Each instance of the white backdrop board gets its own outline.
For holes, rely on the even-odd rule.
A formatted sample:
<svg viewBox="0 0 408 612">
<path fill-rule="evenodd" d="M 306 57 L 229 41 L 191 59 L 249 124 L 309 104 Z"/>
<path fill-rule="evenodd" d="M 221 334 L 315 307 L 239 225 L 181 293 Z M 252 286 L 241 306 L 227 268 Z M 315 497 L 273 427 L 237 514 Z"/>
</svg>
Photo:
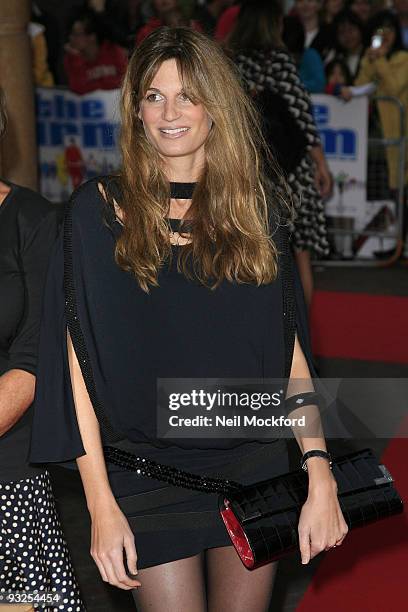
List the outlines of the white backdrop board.
<svg viewBox="0 0 408 612">
<path fill-rule="evenodd" d="M 325 155 L 334 179 L 333 195 L 326 203 L 327 222 L 329 227 L 340 229 L 354 229 L 360 231 L 364 229 L 393 229 L 395 205 L 389 200 L 367 200 L 368 132 L 368 97 L 356 98 L 347 103 L 333 96 L 325 95 L 312 95 L 314 115 L 320 134 Z M 337 236 L 333 241 L 340 255 L 351 257 L 355 254 L 365 257 L 371 257 L 374 250 L 391 249 L 396 240 L 390 239 L 384 240 L 373 237 L 367 238 L 357 235 Z"/>
<path fill-rule="evenodd" d="M 64 201 L 78 184 L 94 176 L 108 173 L 118 168 L 120 161 L 117 143 L 119 123 L 118 91 L 100 91 L 80 96 L 62 88 L 38 88 L 36 97 L 37 119 L 37 136 L 39 149 L 40 179 L 41 193 L 52 201 Z"/>
</svg>

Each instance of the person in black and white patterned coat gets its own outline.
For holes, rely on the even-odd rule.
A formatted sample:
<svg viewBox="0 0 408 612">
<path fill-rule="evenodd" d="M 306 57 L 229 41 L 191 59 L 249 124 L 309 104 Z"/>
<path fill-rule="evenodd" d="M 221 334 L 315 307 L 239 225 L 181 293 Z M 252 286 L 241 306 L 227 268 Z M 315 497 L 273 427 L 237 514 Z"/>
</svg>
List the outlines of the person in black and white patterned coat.
<svg viewBox="0 0 408 612">
<path fill-rule="evenodd" d="M 293 152 L 298 158 L 297 166 L 288 173 L 287 180 L 296 197 L 297 211 L 292 239 L 306 299 L 310 306 L 313 288 L 313 282 L 310 261 L 311 254 L 317 257 L 326 257 L 329 252 L 324 205 L 324 200 L 331 193 L 332 181 L 324 156 L 316 125 L 313 116 L 310 97 L 300 80 L 295 63 L 284 46 L 281 37 L 283 18 L 283 9 L 279 0 L 251 0 L 243 3 L 235 29 L 230 39 L 229 44 L 235 55 L 235 61 L 251 93 L 256 98 L 257 94 L 268 90 L 284 100 L 290 113 L 303 133 L 307 143 L 300 158 L 298 150 Z"/>
</svg>

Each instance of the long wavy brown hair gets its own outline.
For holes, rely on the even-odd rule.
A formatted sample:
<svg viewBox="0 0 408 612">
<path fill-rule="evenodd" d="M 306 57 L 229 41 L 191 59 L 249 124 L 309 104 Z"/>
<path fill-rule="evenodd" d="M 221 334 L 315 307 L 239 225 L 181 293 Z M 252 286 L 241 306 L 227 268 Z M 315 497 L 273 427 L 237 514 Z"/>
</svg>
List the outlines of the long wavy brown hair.
<svg viewBox="0 0 408 612">
<path fill-rule="evenodd" d="M 191 241 L 179 249 L 178 267 L 189 279 L 193 276 L 209 288 L 215 288 L 225 279 L 233 282 L 263 284 L 273 282 L 277 273 L 277 251 L 270 232 L 271 199 L 268 192 L 264 163 L 268 156 L 268 148 L 263 139 L 257 114 L 249 96 L 245 93 L 236 69 L 217 44 L 204 35 L 184 27 L 171 28 L 163 27 L 148 36 L 131 57 L 122 88 L 121 103 L 121 137 L 122 169 L 119 175 L 121 191 L 120 203 L 123 231 L 116 245 L 115 259 L 121 268 L 134 274 L 141 288 L 148 293 L 151 286 L 158 286 L 158 272 L 172 252 L 167 221 L 170 205 L 170 185 L 165 173 L 165 162 L 146 137 L 143 126 L 138 117 L 139 106 L 161 64 L 170 59 L 176 60 L 184 91 L 194 103 L 202 103 L 214 122 L 205 143 L 205 164 L 195 189 L 188 215 L 193 224 Z"/>
</svg>

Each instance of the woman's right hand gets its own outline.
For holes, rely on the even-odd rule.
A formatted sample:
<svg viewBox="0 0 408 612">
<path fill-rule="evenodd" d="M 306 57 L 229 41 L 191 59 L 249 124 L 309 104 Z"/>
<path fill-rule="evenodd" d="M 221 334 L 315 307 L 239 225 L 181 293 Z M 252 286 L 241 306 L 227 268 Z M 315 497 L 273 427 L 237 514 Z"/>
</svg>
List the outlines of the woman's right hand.
<svg viewBox="0 0 408 612">
<path fill-rule="evenodd" d="M 351 100 L 353 96 L 352 95 L 350 87 L 344 86 L 342 86 L 340 92 L 340 96 L 343 100 L 347 102 Z"/>
<path fill-rule="evenodd" d="M 107 504 L 100 505 L 91 512 L 92 527 L 91 548 L 91 555 L 95 562 L 104 581 L 123 590 L 129 590 L 142 585 L 139 581 L 128 576 L 125 569 L 123 552 L 125 550 L 128 569 L 131 574 L 137 574 L 137 557 L 134 536 L 124 515 L 115 501 L 111 501 Z"/>
</svg>

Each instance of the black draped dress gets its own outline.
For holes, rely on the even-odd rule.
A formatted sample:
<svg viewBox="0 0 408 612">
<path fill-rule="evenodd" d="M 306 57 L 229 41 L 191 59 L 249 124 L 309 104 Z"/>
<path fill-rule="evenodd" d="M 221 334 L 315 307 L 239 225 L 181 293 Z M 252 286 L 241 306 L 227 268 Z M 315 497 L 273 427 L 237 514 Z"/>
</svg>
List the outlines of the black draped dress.
<svg viewBox="0 0 408 612">
<path fill-rule="evenodd" d="M 72 259 L 72 278 L 75 294 L 78 333 L 71 334 L 77 355 L 80 341 L 84 342 L 89 360 L 83 367 L 113 428 L 126 436 L 117 445 L 145 457 L 197 473 L 232 478 L 242 482 L 254 482 L 288 470 L 286 441 L 274 438 L 262 440 L 228 439 L 159 439 L 156 434 L 156 378 L 278 378 L 284 376 L 284 345 L 282 280 L 280 274 L 274 282 L 261 286 L 224 282 L 213 292 L 177 271 L 178 246 L 174 246 L 172 262 L 159 271 L 159 285 L 146 294 L 131 274 L 120 269 L 114 261 L 115 242 L 123 229 L 98 191 L 97 180 L 93 179 L 75 192 L 70 204 L 72 227 L 66 232 L 65 255 Z M 112 489 L 135 534 L 139 569 L 190 556 L 210 547 L 230 545 L 230 541 L 218 513 L 216 495 L 182 489 L 111 466 L 108 470 Z M 45 305 L 40 344 L 31 454 L 32 462 L 69 462 L 84 453 L 75 413 L 67 358 L 63 276 L 64 268 L 64 243 L 61 235 L 53 255 L 44 298 Z M 307 332 L 307 321 L 300 281 L 295 274 L 295 289 L 297 305 L 297 333 L 309 364 L 313 368 Z M 286 234 L 281 227 L 278 231 L 281 238 Z M 174 488 L 179 494 L 174 502 Z"/>
</svg>

